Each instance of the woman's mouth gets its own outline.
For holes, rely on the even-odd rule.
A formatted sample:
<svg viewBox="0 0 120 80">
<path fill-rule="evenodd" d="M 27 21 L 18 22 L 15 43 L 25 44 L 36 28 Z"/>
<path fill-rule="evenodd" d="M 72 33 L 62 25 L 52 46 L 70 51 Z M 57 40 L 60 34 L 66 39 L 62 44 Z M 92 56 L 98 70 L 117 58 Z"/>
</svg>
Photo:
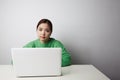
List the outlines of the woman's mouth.
<svg viewBox="0 0 120 80">
<path fill-rule="evenodd" d="M 40 36 L 42 38 L 46 38 L 44 36 Z"/>
</svg>

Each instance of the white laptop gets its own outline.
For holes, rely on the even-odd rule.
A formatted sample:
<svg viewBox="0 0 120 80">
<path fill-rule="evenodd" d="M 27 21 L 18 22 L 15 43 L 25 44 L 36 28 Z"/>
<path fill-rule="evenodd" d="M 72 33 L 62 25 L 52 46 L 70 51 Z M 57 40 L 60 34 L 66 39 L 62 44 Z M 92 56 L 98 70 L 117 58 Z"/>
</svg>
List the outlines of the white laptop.
<svg viewBox="0 0 120 80">
<path fill-rule="evenodd" d="M 61 75 L 61 48 L 12 48 L 11 50 L 13 63 L 13 67 L 17 77 L 33 76 L 57 76 Z"/>
</svg>

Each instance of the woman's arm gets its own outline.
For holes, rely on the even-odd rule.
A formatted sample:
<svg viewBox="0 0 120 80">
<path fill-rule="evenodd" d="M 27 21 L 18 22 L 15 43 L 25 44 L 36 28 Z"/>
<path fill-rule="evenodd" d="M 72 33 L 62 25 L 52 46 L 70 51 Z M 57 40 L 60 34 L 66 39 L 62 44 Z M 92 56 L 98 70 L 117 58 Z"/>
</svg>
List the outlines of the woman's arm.
<svg viewBox="0 0 120 80">
<path fill-rule="evenodd" d="M 71 55 L 70 54 L 66 49 L 63 44 L 59 41 L 55 43 L 55 47 L 61 47 L 62 49 L 62 67 L 68 66 L 71 65 Z"/>
</svg>

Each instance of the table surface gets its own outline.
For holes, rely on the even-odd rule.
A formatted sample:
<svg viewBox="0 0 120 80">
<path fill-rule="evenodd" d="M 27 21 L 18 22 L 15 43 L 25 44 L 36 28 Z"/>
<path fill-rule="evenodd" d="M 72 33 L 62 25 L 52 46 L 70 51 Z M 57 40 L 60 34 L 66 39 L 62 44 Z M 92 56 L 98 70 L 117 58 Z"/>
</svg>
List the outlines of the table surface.
<svg viewBox="0 0 120 80">
<path fill-rule="evenodd" d="M 0 80 L 111 80 L 101 72 L 95 67 L 92 65 L 73 65 L 66 67 L 62 67 L 62 76 L 52 77 L 26 77 L 22 78 L 24 77 L 20 78 L 16 77 L 15 73 L 13 69 L 13 66 L 11 65 L 0 65 Z"/>
</svg>

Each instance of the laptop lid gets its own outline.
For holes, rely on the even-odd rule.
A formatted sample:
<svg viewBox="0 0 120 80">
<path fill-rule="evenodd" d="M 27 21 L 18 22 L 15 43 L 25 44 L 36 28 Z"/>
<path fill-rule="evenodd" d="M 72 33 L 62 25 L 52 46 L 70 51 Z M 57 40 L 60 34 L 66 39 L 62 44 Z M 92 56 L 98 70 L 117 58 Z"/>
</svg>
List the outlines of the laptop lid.
<svg viewBox="0 0 120 80">
<path fill-rule="evenodd" d="M 15 71 L 16 75 L 17 76 L 19 77 L 22 76 L 20 77 L 25 76 L 56 76 L 61 75 L 61 48 L 12 48 L 11 50 L 13 63 L 13 67 Z"/>
</svg>

